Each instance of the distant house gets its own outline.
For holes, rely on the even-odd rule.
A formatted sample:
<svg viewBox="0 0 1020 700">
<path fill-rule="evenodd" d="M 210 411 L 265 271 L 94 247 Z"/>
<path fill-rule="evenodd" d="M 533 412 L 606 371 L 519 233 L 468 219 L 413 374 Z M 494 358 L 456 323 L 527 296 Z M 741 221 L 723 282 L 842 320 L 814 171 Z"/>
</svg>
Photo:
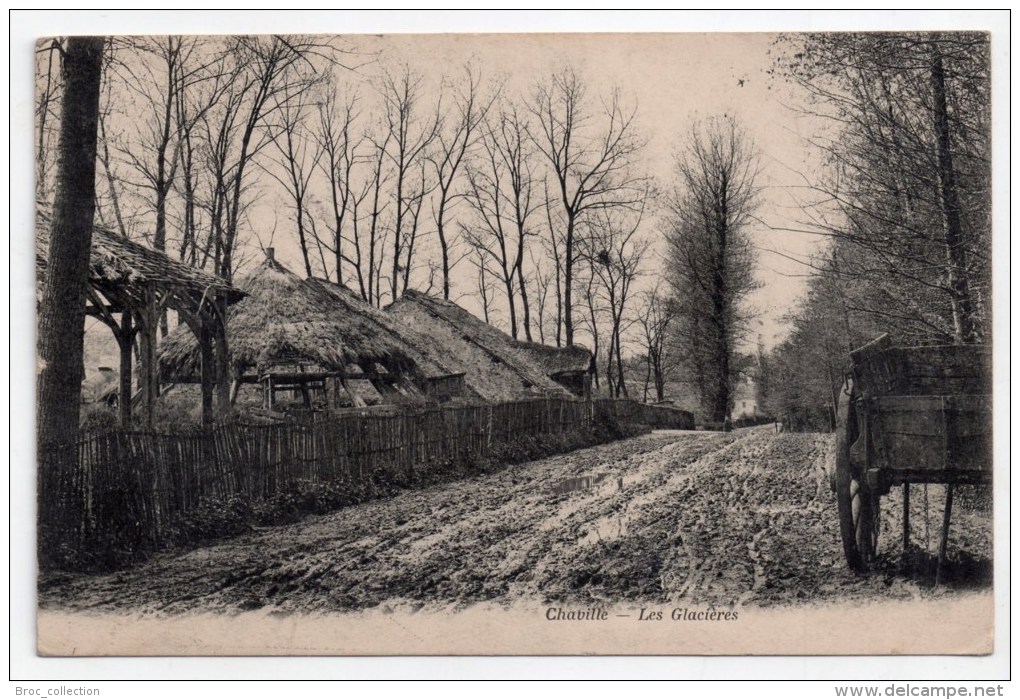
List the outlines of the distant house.
<svg viewBox="0 0 1020 700">
<path fill-rule="evenodd" d="M 733 389 L 733 407 L 730 414 L 732 420 L 743 418 L 753 418 L 759 415 L 757 383 L 752 373 L 740 376 Z"/>
<path fill-rule="evenodd" d="M 579 346 L 562 349 L 518 341 L 500 330 L 484 322 L 453 302 L 432 297 L 409 289 L 404 295 L 386 308 L 386 312 L 406 327 L 412 328 L 427 340 L 430 356 L 449 358 L 465 372 L 463 381 L 467 389 L 485 400 L 494 401 L 512 400 L 523 396 L 566 395 L 572 394 L 583 396 L 590 394 L 591 353 Z"/>
<path fill-rule="evenodd" d="M 270 247 L 265 262 L 236 283 L 248 296 L 230 309 L 227 321 L 228 350 L 235 383 L 233 393 L 235 399 L 242 384 L 259 384 L 262 389 L 262 404 L 275 409 L 278 399 L 299 399 L 307 408 L 315 405 L 336 406 L 427 401 L 431 379 L 448 379 L 443 399 L 459 393 L 457 376 L 461 372 L 424 354 L 408 341 L 408 334 L 383 313 L 322 280 L 304 280 L 276 261 Z M 202 363 L 195 340 L 179 327 L 164 341 L 160 353 L 161 372 L 168 381 L 194 382 Z"/>
</svg>

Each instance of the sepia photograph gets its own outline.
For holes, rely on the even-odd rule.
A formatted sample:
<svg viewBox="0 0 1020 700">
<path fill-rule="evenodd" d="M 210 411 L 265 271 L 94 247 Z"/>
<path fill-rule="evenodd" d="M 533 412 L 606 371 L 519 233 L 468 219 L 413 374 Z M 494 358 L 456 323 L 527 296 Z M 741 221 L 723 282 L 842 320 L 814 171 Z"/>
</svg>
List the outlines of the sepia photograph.
<svg viewBox="0 0 1020 700">
<path fill-rule="evenodd" d="M 995 652 L 995 532 L 993 486 L 1009 465 L 993 461 L 992 34 L 979 30 L 542 33 L 268 33 L 36 36 L 32 134 L 34 158 L 35 462 L 24 475 L 35 491 L 36 644 L 40 656 L 347 655 L 983 655 Z"/>
</svg>

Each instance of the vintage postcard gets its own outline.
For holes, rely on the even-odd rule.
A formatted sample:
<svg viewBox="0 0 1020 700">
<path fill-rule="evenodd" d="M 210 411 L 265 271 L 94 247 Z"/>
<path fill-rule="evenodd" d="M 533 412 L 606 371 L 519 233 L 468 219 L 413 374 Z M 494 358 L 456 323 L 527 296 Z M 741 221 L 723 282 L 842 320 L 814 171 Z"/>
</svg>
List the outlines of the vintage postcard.
<svg viewBox="0 0 1020 700">
<path fill-rule="evenodd" d="M 44 656 L 310 655 L 697 655 L 990 654 L 993 650 L 993 485 L 992 424 L 992 38 L 986 31 L 924 32 L 61 36 L 37 40 L 34 140 L 38 514 L 37 651 Z"/>
</svg>

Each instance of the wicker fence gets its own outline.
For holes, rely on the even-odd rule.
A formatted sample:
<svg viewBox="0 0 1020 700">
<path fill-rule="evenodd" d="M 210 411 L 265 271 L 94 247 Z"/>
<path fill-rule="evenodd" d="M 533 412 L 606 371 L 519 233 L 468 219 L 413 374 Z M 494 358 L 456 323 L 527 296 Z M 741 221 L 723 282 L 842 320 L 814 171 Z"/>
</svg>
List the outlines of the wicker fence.
<svg viewBox="0 0 1020 700">
<path fill-rule="evenodd" d="M 692 413 L 669 406 L 657 404 L 644 404 L 628 399 L 610 399 L 602 398 L 595 401 L 595 415 L 609 415 L 621 423 L 638 424 L 645 425 L 654 429 L 678 429 L 691 430 L 695 428 L 694 417 Z"/>
<path fill-rule="evenodd" d="M 85 434 L 77 443 L 39 453 L 39 516 L 45 546 L 86 548 L 116 539 L 158 548 L 173 541 L 175 522 L 204 502 L 239 497 L 250 503 L 286 493 L 298 483 L 364 485 L 371 483 L 408 484 L 440 464 L 466 464 L 489 453 L 493 445 L 512 441 L 516 437 L 569 432 L 588 426 L 597 416 L 611 416 L 621 423 L 640 423 L 656 427 L 686 427 L 684 412 L 604 398 L 589 403 L 565 398 L 544 398 L 489 405 L 448 406 L 414 411 L 317 414 L 276 424 L 227 424 L 208 432 L 167 434 L 115 430 Z"/>
</svg>

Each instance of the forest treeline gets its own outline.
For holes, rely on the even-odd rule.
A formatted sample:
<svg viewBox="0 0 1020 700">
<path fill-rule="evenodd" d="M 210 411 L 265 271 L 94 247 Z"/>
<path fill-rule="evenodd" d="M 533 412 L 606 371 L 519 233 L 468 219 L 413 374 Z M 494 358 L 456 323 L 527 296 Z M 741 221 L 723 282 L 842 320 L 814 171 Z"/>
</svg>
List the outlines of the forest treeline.
<svg viewBox="0 0 1020 700">
<path fill-rule="evenodd" d="M 803 89 L 810 98 L 805 108 L 826 120 L 832 127 L 828 135 L 814 138 L 813 143 L 825 156 L 825 169 L 809 181 L 813 205 L 804 207 L 804 229 L 827 237 L 828 246 L 807 263 L 812 273 L 804 301 L 790 316 L 791 334 L 768 356 L 763 391 L 766 404 L 776 416 L 835 403 L 849 351 L 887 332 L 900 346 L 991 342 L 991 141 L 989 36 L 979 33 L 879 34 L 802 34 L 786 38 L 775 72 Z"/>
</svg>

